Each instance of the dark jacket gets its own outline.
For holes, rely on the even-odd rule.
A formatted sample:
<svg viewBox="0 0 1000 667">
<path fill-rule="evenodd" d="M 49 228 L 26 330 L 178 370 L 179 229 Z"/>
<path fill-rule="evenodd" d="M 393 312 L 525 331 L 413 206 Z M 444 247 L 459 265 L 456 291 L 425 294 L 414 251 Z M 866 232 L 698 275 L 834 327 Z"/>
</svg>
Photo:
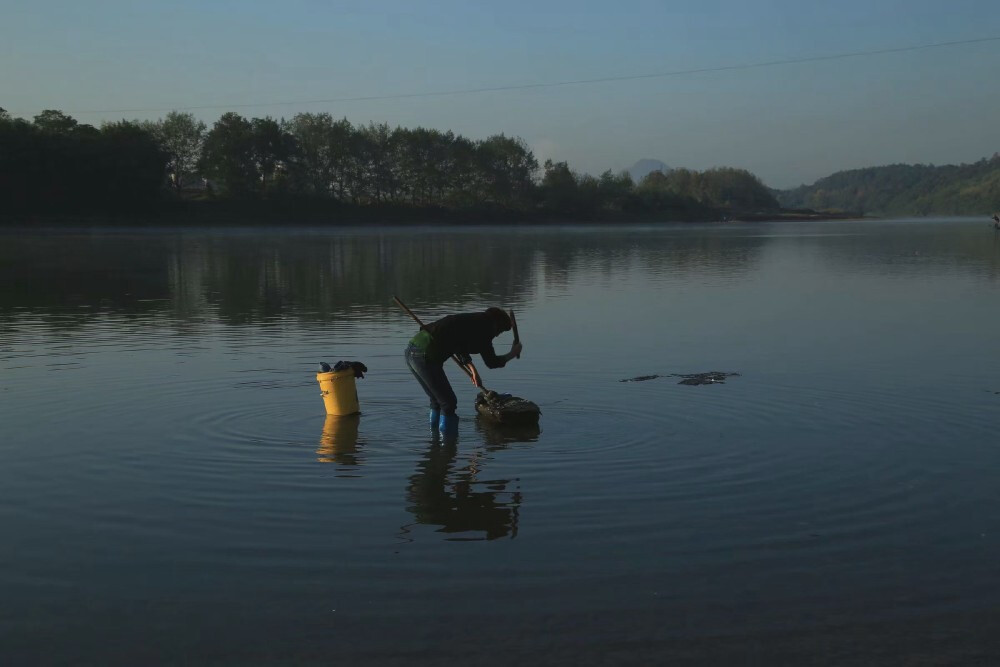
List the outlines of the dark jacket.
<svg viewBox="0 0 1000 667">
<path fill-rule="evenodd" d="M 428 356 L 434 360 L 442 362 L 452 355 L 457 355 L 462 363 L 469 363 L 471 354 L 480 354 L 487 367 L 492 369 L 504 367 L 507 362 L 496 355 L 492 342 L 494 337 L 498 335 L 495 321 L 484 312 L 451 315 L 424 326 L 425 330 L 431 335 L 432 340 L 427 350 Z"/>
</svg>

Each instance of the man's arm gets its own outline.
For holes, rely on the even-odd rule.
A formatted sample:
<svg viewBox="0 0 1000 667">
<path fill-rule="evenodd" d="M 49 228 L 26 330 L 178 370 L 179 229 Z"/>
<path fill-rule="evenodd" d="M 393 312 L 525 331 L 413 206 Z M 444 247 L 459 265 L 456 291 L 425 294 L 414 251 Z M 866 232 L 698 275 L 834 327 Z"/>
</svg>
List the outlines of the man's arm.
<svg viewBox="0 0 1000 667">
<path fill-rule="evenodd" d="M 508 361 L 518 356 L 522 350 L 522 345 L 519 343 L 514 343 L 511 348 L 511 351 L 503 355 L 497 356 L 491 343 L 483 348 L 481 354 L 483 360 L 487 367 L 492 369 L 504 367 Z"/>
</svg>

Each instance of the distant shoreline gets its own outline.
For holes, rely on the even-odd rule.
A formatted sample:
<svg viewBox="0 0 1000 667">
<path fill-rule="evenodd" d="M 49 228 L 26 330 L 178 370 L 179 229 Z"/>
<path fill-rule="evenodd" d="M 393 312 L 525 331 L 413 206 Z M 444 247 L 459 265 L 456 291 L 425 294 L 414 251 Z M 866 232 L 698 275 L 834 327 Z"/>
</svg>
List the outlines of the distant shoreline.
<svg viewBox="0 0 1000 667">
<path fill-rule="evenodd" d="M 672 215 L 624 212 L 608 213 L 593 217 L 561 215 L 545 211 L 530 211 L 500 208 L 457 209 L 392 205 L 376 206 L 359 206 L 293 199 L 288 200 L 234 201 L 226 200 L 167 202 L 158 210 L 21 214 L 0 214 L 0 227 L 64 226 L 152 227 L 161 226 L 202 227 L 263 226 L 313 227 L 318 226 L 342 227 L 351 226 L 417 226 L 430 224 L 448 226 L 516 225 L 521 226 L 644 224 L 664 224 L 789 221 L 823 221 L 872 219 L 872 217 L 849 212 L 824 212 L 805 209 L 785 209 L 756 211 L 700 210 L 678 210 Z"/>
<path fill-rule="evenodd" d="M 765 213 L 753 213 L 741 214 L 738 218 L 734 217 L 734 221 L 745 222 L 788 221 L 824 221 L 847 220 L 872 220 L 883 219 L 879 216 L 864 215 L 854 212 L 820 212 L 807 209 L 781 209 L 777 212 Z"/>
</svg>

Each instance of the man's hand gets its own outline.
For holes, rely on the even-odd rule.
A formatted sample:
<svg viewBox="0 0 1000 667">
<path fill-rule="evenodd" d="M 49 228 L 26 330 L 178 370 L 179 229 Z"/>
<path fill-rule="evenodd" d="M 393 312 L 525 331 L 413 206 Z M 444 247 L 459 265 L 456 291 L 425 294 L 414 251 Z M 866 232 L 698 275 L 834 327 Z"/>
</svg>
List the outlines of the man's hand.
<svg viewBox="0 0 1000 667">
<path fill-rule="evenodd" d="M 510 354 L 510 358 L 519 357 L 522 351 L 523 347 L 520 342 L 515 342 L 512 346 Z"/>
<path fill-rule="evenodd" d="M 472 381 L 477 388 L 482 388 L 483 386 L 481 378 L 473 365 L 470 362 L 467 367 L 470 371 Z"/>
</svg>

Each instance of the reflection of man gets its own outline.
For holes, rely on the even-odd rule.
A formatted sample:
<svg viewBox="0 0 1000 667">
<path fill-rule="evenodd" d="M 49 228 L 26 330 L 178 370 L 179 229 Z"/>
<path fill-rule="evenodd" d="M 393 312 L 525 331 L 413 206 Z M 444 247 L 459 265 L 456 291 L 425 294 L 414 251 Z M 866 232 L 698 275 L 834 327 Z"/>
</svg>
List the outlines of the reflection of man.
<svg viewBox="0 0 1000 667">
<path fill-rule="evenodd" d="M 458 447 L 453 439 L 433 443 L 418 466 L 418 471 L 410 479 L 407 498 L 411 505 L 407 508 L 414 516 L 417 523 L 441 526 L 439 532 L 452 533 L 485 532 L 485 540 L 491 540 L 507 536 L 516 537 L 518 514 L 522 494 L 518 491 L 507 492 L 506 487 L 512 480 L 498 480 L 478 481 L 471 470 L 452 471 Z M 474 485 L 483 485 L 488 491 L 473 491 Z M 449 474 L 455 475 L 449 485 Z"/>
<path fill-rule="evenodd" d="M 996 213 L 993 215 L 994 225 L 996 229 L 1000 229 L 1000 214 Z"/>
</svg>

